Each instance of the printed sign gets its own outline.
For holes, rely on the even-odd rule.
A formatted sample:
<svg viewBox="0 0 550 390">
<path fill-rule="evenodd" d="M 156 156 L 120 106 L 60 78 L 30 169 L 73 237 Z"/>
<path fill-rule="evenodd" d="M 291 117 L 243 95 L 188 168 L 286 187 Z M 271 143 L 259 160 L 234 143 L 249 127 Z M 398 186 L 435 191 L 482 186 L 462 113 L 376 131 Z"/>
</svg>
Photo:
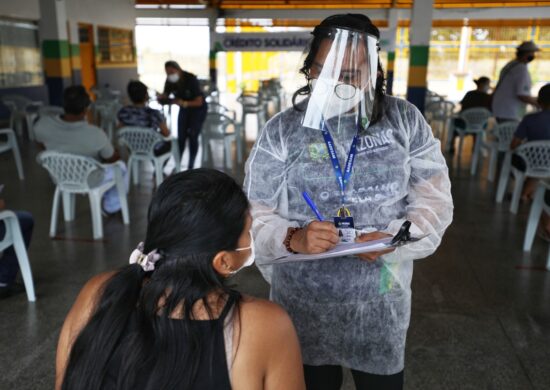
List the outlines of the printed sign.
<svg viewBox="0 0 550 390">
<path fill-rule="evenodd" d="M 309 32 L 282 32 L 280 33 L 226 33 L 216 34 L 216 51 L 303 51 L 312 37 Z"/>
</svg>

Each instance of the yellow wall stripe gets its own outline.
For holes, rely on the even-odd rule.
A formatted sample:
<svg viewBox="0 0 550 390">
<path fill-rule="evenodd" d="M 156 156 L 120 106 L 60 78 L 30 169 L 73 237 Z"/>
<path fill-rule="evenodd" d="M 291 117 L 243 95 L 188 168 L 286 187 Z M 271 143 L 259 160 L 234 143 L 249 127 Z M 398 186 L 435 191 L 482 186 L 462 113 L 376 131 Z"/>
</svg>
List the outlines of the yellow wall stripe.
<svg viewBox="0 0 550 390">
<path fill-rule="evenodd" d="M 409 66 L 408 83 L 408 87 L 425 87 L 427 84 L 427 66 Z"/>
<path fill-rule="evenodd" d="M 57 59 L 52 59 L 44 58 L 44 70 L 47 77 L 56 77 L 67 78 L 71 77 L 71 66 L 69 58 Z"/>
</svg>

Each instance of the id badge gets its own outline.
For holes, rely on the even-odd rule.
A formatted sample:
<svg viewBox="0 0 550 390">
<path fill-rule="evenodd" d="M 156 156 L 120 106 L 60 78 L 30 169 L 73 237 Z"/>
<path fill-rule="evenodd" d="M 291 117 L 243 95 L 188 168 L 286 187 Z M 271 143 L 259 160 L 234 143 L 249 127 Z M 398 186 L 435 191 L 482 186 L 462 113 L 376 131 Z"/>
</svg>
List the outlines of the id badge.
<svg viewBox="0 0 550 390">
<path fill-rule="evenodd" d="M 334 221 L 335 227 L 339 230 L 340 242 L 350 243 L 355 241 L 356 236 L 356 232 L 354 228 L 354 224 L 353 217 L 350 216 L 344 217 L 337 216 L 339 217 L 334 217 Z"/>
</svg>

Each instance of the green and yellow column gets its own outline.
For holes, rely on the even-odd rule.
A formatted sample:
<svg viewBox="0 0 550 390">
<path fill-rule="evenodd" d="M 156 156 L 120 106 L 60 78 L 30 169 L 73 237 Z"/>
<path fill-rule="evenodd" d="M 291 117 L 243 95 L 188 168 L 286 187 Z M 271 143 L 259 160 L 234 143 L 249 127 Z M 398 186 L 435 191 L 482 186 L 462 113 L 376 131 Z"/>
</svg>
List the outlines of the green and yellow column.
<svg viewBox="0 0 550 390">
<path fill-rule="evenodd" d="M 209 17 L 209 37 L 210 41 L 209 60 L 209 75 L 211 87 L 211 91 L 217 91 L 217 63 L 216 59 L 220 46 L 216 41 L 217 36 L 216 29 L 217 16 L 218 15 L 214 14 Z"/>
<path fill-rule="evenodd" d="M 396 39 L 398 24 L 398 9 L 393 8 L 388 11 L 388 25 L 387 48 L 387 60 L 386 83 L 386 93 L 393 96 L 393 87 L 394 73 L 395 61 Z"/>
<path fill-rule="evenodd" d="M 409 68 L 407 90 L 407 100 L 414 104 L 422 112 L 424 111 L 425 101 L 427 90 L 427 72 L 429 56 L 429 44 L 430 40 L 433 11 L 433 0 L 415 0 L 412 11 L 410 33 L 410 47 Z"/>
<path fill-rule="evenodd" d="M 67 21 L 65 0 L 39 0 L 40 12 L 39 32 L 44 66 L 45 80 L 48 90 L 50 104 L 55 105 L 62 105 L 62 101 L 63 91 L 66 86 L 70 85 L 72 81 L 71 54 L 67 30 Z"/>
</svg>

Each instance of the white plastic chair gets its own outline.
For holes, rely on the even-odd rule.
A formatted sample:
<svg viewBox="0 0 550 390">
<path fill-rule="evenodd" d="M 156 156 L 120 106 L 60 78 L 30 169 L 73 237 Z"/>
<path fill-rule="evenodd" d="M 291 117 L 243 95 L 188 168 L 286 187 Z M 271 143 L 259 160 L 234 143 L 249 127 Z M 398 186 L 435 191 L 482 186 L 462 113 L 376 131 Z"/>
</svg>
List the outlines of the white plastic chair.
<svg viewBox="0 0 550 390">
<path fill-rule="evenodd" d="M 105 99 L 96 100 L 93 105 L 93 110 L 96 122 L 99 116 L 100 127 L 107 133 L 109 140 L 113 141 L 113 133 L 116 128 L 117 124 L 117 113 L 123 107 L 120 103 L 117 98 L 111 98 Z"/>
<path fill-rule="evenodd" d="M 542 212 L 550 213 L 550 205 L 545 203 L 545 194 L 547 190 L 550 190 L 550 180 L 541 180 L 539 183 L 533 199 L 527 223 L 526 231 L 524 239 L 523 250 L 527 252 L 531 250 L 539 222 Z M 547 269 L 550 269 L 550 250 L 547 265 Z"/>
<path fill-rule="evenodd" d="M 465 137 L 469 135 L 476 135 L 476 140 L 472 157 L 470 173 L 475 176 L 485 129 L 491 116 L 491 112 L 484 108 L 471 108 L 458 113 L 457 118 L 463 119 L 465 123 L 465 128 L 461 128 L 454 125 L 454 120 L 451 121 L 451 127 L 452 131 L 449 131 L 447 142 L 447 150 L 450 150 L 453 142 L 455 133 L 459 136 L 458 159 L 458 164 L 460 165 L 464 140 Z"/>
<path fill-rule="evenodd" d="M 550 141 L 535 141 L 525 143 L 512 152 L 507 152 L 505 158 L 501 172 L 498 186 L 496 199 L 497 203 L 501 203 L 504 197 L 508 184 L 510 173 L 514 175 L 515 183 L 510 211 L 514 214 L 516 214 L 519 206 L 519 202 L 525 179 L 527 178 L 542 179 L 546 179 L 550 178 Z M 524 160 L 526 164 L 526 169 L 524 173 L 511 165 L 512 154 L 516 154 Z"/>
<path fill-rule="evenodd" d="M 129 214 L 126 193 L 126 188 L 122 174 L 123 162 L 116 162 L 112 164 L 101 164 L 92 158 L 71 154 L 52 151 L 40 152 L 37 158 L 38 162 L 49 172 L 56 187 L 53 200 L 52 213 L 50 228 L 50 237 L 54 237 L 57 229 L 57 219 L 60 197 L 63 197 L 63 208 L 65 221 L 75 220 L 75 194 L 88 195 L 90 203 L 93 228 L 93 236 L 95 240 L 103 238 L 103 233 L 101 203 L 104 193 L 113 187 L 117 188 L 124 224 L 129 225 Z M 105 169 L 110 167 L 114 169 L 114 179 L 104 182 Z"/>
<path fill-rule="evenodd" d="M 437 129 L 434 133 L 434 136 L 442 140 L 447 133 L 448 127 L 448 123 L 453 115 L 455 108 L 455 104 L 452 102 L 444 100 L 440 100 L 436 101 L 433 101 L 426 106 L 425 113 L 426 118 L 433 130 L 435 130 L 437 124 Z"/>
<path fill-rule="evenodd" d="M 257 119 L 258 133 L 262 127 L 266 117 L 263 106 L 262 102 L 259 95 L 254 93 L 244 93 L 239 96 L 237 100 L 242 106 L 242 114 L 241 121 L 243 128 L 244 133 L 246 133 L 246 117 L 249 115 L 255 115 Z"/>
<path fill-rule="evenodd" d="M 36 301 L 31 268 L 20 227 L 19 222 L 15 213 L 9 210 L 0 211 L 0 223 L 4 223 L 6 232 L 2 240 L 0 240 L 0 252 L 13 245 L 15 252 L 18 261 L 25 287 L 28 301 L 32 302 Z"/>
<path fill-rule="evenodd" d="M 118 135 L 119 144 L 128 148 L 130 155 L 128 162 L 128 175 L 132 177 L 134 185 L 139 185 L 139 162 L 151 162 L 155 170 L 155 178 L 157 189 L 163 181 L 163 168 L 165 163 L 170 157 L 174 157 L 177 173 L 180 169 L 180 161 L 181 157 L 176 142 L 170 137 L 164 137 L 154 129 L 137 127 L 124 127 L 119 130 Z M 157 144 L 166 141 L 172 142 L 171 151 L 159 156 L 155 156 L 154 152 L 154 148 Z"/>
<path fill-rule="evenodd" d="M 510 150 L 510 147 L 513 136 L 518 125 L 518 122 L 514 121 L 499 123 L 491 132 L 494 137 L 494 140 L 487 140 L 483 141 L 482 146 L 483 149 L 487 149 L 490 153 L 488 180 L 492 183 L 495 178 L 499 152 L 506 152 Z M 483 153 L 481 153 L 479 158 L 483 158 Z"/>
<path fill-rule="evenodd" d="M 19 179 L 24 181 L 24 175 L 22 163 L 20 153 L 18 146 L 17 139 L 15 133 L 12 129 L 4 129 L 0 129 L 0 135 L 7 135 L 7 142 L 0 143 L 0 153 L 2 153 L 11 150 L 13 153 L 18 173 Z"/>
<path fill-rule="evenodd" d="M 224 142 L 224 154 L 223 158 L 224 164 L 224 169 L 232 169 L 233 166 L 231 154 L 232 148 L 232 142 L 235 142 L 237 147 L 237 155 L 242 157 L 242 149 L 240 149 L 241 142 L 238 138 L 239 130 L 239 126 L 229 117 L 222 114 L 212 113 L 208 113 L 204 122 L 202 132 L 202 166 L 206 166 L 213 160 L 212 155 L 211 141 L 220 140 Z M 233 126 L 233 132 L 227 131 Z"/>
<path fill-rule="evenodd" d="M 35 138 L 33 128 L 33 123 L 36 116 L 37 108 L 41 106 L 43 102 L 33 101 L 23 96 L 17 95 L 6 95 L 0 98 L 2 102 L 10 111 L 9 127 L 17 132 L 21 137 L 23 134 L 23 123 L 25 123 L 27 127 L 29 139 L 34 140 Z"/>
</svg>

